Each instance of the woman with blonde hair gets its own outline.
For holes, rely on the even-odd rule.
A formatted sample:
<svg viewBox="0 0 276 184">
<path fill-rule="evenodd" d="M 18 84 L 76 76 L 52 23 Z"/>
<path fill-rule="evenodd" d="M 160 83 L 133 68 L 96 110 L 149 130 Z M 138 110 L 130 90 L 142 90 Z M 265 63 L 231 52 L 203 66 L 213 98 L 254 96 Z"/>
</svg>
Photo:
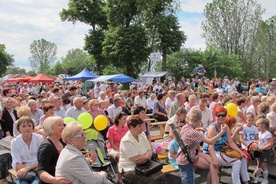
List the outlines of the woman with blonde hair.
<svg viewBox="0 0 276 184">
<path fill-rule="evenodd" d="M 20 119 L 22 117 L 25 116 L 31 117 L 30 110 L 29 106 L 22 106 L 17 110 L 17 114 Z M 15 138 L 17 136 L 20 135 L 20 133 L 17 129 L 17 124 L 18 120 L 14 122 L 13 129 L 13 134 Z"/>
<path fill-rule="evenodd" d="M 84 133 L 82 125 L 76 122 L 70 122 L 64 129 L 62 133 L 62 140 L 67 144 L 61 152 L 57 162 L 55 177 L 63 177 L 68 179 L 73 184 L 99 184 L 112 183 L 107 180 L 107 173 L 103 171 L 98 172 L 94 172 L 91 167 L 90 164 L 81 151 L 86 145 L 86 134 Z M 96 157 L 94 154 L 90 154 L 91 158 L 94 158 L 90 161 L 94 162 Z"/>
<path fill-rule="evenodd" d="M 38 150 L 38 170 L 37 172 L 42 184 L 50 183 L 57 184 L 71 184 L 71 182 L 65 178 L 63 177 L 55 177 L 55 169 L 58 158 L 60 153 L 64 147 L 63 143 L 61 142 L 60 141 L 62 132 L 64 128 L 64 122 L 62 118 L 58 116 L 51 116 L 44 121 L 43 126 L 44 131 L 48 134 L 48 137 L 43 141 Z"/>
</svg>

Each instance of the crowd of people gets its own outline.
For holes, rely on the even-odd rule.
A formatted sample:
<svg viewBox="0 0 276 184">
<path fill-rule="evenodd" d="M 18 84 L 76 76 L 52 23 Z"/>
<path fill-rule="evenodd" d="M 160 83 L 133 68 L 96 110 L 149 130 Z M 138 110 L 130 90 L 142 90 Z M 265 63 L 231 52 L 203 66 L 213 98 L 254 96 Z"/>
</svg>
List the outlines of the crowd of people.
<svg viewBox="0 0 276 184">
<path fill-rule="evenodd" d="M 166 121 L 165 131 L 162 139 L 169 143 L 169 162 L 180 171 L 182 183 L 194 183 L 194 167 L 208 169 L 207 183 L 218 183 L 216 176 L 217 171 L 220 166 L 232 166 L 232 183 L 249 183 L 250 179 L 247 169 L 252 158 L 246 152 L 251 142 L 256 142 L 261 153 L 254 174 L 253 183 L 259 183 L 261 172 L 263 176 L 262 184 L 268 183 L 268 172 L 267 165 L 270 161 L 271 154 L 275 154 L 276 118 L 276 78 L 263 80 L 248 80 L 247 88 L 241 85 L 237 78 L 231 80 L 226 77 L 219 79 L 198 78 L 188 79 L 182 78 L 178 81 L 166 79 L 161 82 L 154 80 L 152 84 L 146 84 L 142 86 L 138 83 L 132 83 L 128 90 L 123 90 L 115 83 L 96 82 L 93 88 L 87 91 L 82 90 L 80 86 L 67 83 L 40 84 L 24 83 L 1 83 L 0 88 L 1 93 L 0 100 L 0 139 L 9 136 L 15 137 L 11 143 L 12 164 L 7 161 L 17 172 L 17 183 L 93 183 L 110 183 L 105 172 L 94 172 L 89 165 L 95 161 L 95 153 L 90 153 L 89 158 L 81 152 L 86 144 L 86 136 L 80 124 L 74 122 L 67 124 L 64 128 L 64 118 L 70 117 L 76 120 L 81 113 L 88 112 L 94 119 L 99 115 L 104 115 L 109 121 L 108 127 L 99 132 L 104 136 L 109 156 L 117 161 L 118 182 L 123 184 L 123 178 L 130 183 L 167 183 L 164 174 L 160 171 L 148 177 L 137 175 L 135 171 L 135 166 L 147 162 L 153 155 L 150 132 L 150 123 L 146 119 L 146 114 L 150 114 L 158 121 Z M 171 122 L 176 125 L 182 140 L 187 147 L 193 163 L 190 163 L 179 147 L 170 126 Z M 241 154 L 242 159 L 235 160 L 223 154 L 221 150 L 225 143 Z M 238 109 L 237 117 L 230 117 L 225 107 L 229 102 L 234 103 Z M 7 167 L 2 163 L 0 174 L 0 183 L 6 183 Z M 30 182 L 25 177 L 31 172 L 37 173 Z"/>
</svg>

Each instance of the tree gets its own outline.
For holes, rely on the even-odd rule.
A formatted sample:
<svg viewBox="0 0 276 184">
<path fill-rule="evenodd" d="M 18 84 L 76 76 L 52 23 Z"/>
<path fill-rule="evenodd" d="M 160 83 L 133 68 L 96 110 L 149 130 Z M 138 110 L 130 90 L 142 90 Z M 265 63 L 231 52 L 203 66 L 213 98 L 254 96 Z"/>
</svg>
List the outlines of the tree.
<svg viewBox="0 0 276 184">
<path fill-rule="evenodd" d="M 61 62 L 62 70 L 67 70 L 69 75 L 74 75 L 78 73 L 84 69 L 85 68 L 89 69 L 90 71 L 94 71 L 94 67 L 93 69 L 94 63 L 93 58 L 86 52 L 78 48 L 77 49 L 73 49 L 69 50 L 66 56 L 61 58 Z M 54 68 L 55 69 L 60 68 L 59 63 L 57 63 Z"/>
<path fill-rule="evenodd" d="M 84 49 L 90 54 L 94 56 L 95 62 L 94 64 L 96 73 L 102 74 L 104 66 L 109 64 L 107 60 L 103 57 L 102 52 L 102 44 L 104 40 L 104 32 L 107 27 L 107 21 L 106 14 L 104 8 L 106 4 L 104 0 L 69 0 L 68 9 L 64 9 L 60 12 L 60 16 L 62 21 L 71 21 L 74 23 L 78 21 L 85 23 L 91 26 L 92 29 L 90 29 L 88 34 L 85 37 L 85 44 Z"/>
<path fill-rule="evenodd" d="M 262 7 L 254 0 L 214 0 L 210 3 L 207 3 L 205 7 L 204 11 L 206 18 L 202 23 L 202 28 L 204 32 L 202 36 L 206 39 L 207 45 L 217 48 L 221 50 L 227 54 L 233 54 L 237 55 L 242 62 L 241 65 L 247 76 L 248 77 L 252 71 L 250 69 L 257 67 L 256 62 L 253 58 L 255 52 L 256 35 L 257 31 L 261 17 L 264 11 Z"/>
<path fill-rule="evenodd" d="M 0 76 L 2 76 L 6 71 L 9 66 L 13 66 L 14 58 L 13 60 L 13 55 L 8 54 L 5 50 L 6 50 L 6 48 L 4 44 L 0 44 Z"/>
<path fill-rule="evenodd" d="M 24 68 L 16 67 L 9 67 L 5 73 L 6 75 L 9 74 L 26 74 L 26 70 Z"/>
<path fill-rule="evenodd" d="M 31 43 L 30 47 L 31 57 L 29 57 L 29 60 L 32 68 L 35 72 L 42 73 L 47 70 L 47 68 L 51 67 L 54 63 L 56 59 L 57 46 L 53 43 L 49 42 L 42 38 L 41 40 L 36 40 Z"/>
</svg>

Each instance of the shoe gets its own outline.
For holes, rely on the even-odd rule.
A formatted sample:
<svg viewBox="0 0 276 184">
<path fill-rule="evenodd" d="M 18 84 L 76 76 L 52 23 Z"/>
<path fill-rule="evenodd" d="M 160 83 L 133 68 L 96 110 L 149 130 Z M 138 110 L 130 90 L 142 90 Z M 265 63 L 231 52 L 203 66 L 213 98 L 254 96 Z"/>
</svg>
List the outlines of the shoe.
<svg viewBox="0 0 276 184">
<path fill-rule="evenodd" d="M 261 184 L 269 184 L 268 180 L 263 180 Z"/>
<path fill-rule="evenodd" d="M 254 184 L 258 183 L 259 181 L 259 177 L 255 177 L 253 181 Z"/>
</svg>

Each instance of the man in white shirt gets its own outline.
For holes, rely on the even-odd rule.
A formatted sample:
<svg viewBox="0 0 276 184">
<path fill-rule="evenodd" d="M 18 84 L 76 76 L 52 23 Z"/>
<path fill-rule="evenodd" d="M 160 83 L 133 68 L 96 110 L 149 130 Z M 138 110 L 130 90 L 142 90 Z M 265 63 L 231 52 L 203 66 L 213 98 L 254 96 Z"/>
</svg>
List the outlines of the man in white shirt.
<svg viewBox="0 0 276 184">
<path fill-rule="evenodd" d="M 134 102 L 134 106 L 141 106 L 145 108 L 147 112 L 145 113 L 150 113 L 150 111 L 148 109 L 146 98 L 144 96 L 144 91 L 139 91 L 138 95 L 135 97 Z"/>
<path fill-rule="evenodd" d="M 40 109 L 37 108 L 37 104 L 35 100 L 30 99 L 28 102 L 28 106 L 30 107 L 31 118 L 35 120 L 34 125 L 35 123 L 35 127 L 39 125 L 39 121 L 40 117 L 44 115 L 44 112 Z"/>
<path fill-rule="evenodd" d="M 149 111 L 153 112 L 155 101 L 156 103 L 156 94 L 152 93 L 151 95 L 150 93 L 150 96 L 147 100 L 147 104 Z"/>
<path fill-rule="evenodd" d="M 32 93 L 35 95 L 37 95 L 37 88 L 32 85 L 34 84 L 30 83 L 29 82 L 28 92 L 29 94 Z"/>
<path fill-rule="evenodd" d="M 109 120 L 111 124 L 114 124 L 114 120 L 117 114 L 121 112 L 122 112 L 121 102 L 121 98 L 119 97 L 118 97 L 114 99 L 113 104 L 114 105 L 112 105 L 107 108 L 108 116 Z"/>
<path fill-rule="evenodd" d="M 100 82 L 97 82 L 94 87 L 94 98 L 96 98 L 96 100 L 99 96 L 99 92 L 101 91 L 100 86 Z"/>
<path fill-rule="evenodd" d="M 107 88 L 106 84 L 104 83 L 106 82 L 102 82 L 99 87 L 100 89 L 100 91 L 104 91 L 105 92 Z"/>
<path fill-rule="evenodd" d="M 59 97 L 55 96 L 53 102 L 54 110 L 54 114 L 62 118 L 66 117 L 65 116 L 65 110 L 62 106 L 62 99 Z"/>
<path fill-rule="evenodd" d="M 73 101 L 74 106 L 70 107 L 67 111 L 66 110 L 65 117 L 71 117 L 75 119 L 76 121 L 78 117 L 81 113 L 86 112 L 86 111 L 83 107 L 83 101 L 82 97 L 75 97 Z"/>
<path fill-rule="evenodd" d="M 199 105 L 195 106 L 191 108 L 187 115 L 188 118 L 189 116 L 189 114 L 195 109 L 201 110 L 202 114 L 202 120 L 201 118 L 202 123 L 202 127 L 206 128 L 209 124 L 213 122 L 213 119 L 212 112 L 207 106 L 208 104 L 206 99 L 205 98 L 201 98 L 199 101 Z"/>
<path fill-rule="evenodd" d="M 177 101 L 177 99 L 175 97 L 175 91 L 171 90 L 169 90 L 168 94 L 168 98 L 166 98 L 165 102 L 165 106 L 168 111 L 172 103 Z"/>
</svg>

